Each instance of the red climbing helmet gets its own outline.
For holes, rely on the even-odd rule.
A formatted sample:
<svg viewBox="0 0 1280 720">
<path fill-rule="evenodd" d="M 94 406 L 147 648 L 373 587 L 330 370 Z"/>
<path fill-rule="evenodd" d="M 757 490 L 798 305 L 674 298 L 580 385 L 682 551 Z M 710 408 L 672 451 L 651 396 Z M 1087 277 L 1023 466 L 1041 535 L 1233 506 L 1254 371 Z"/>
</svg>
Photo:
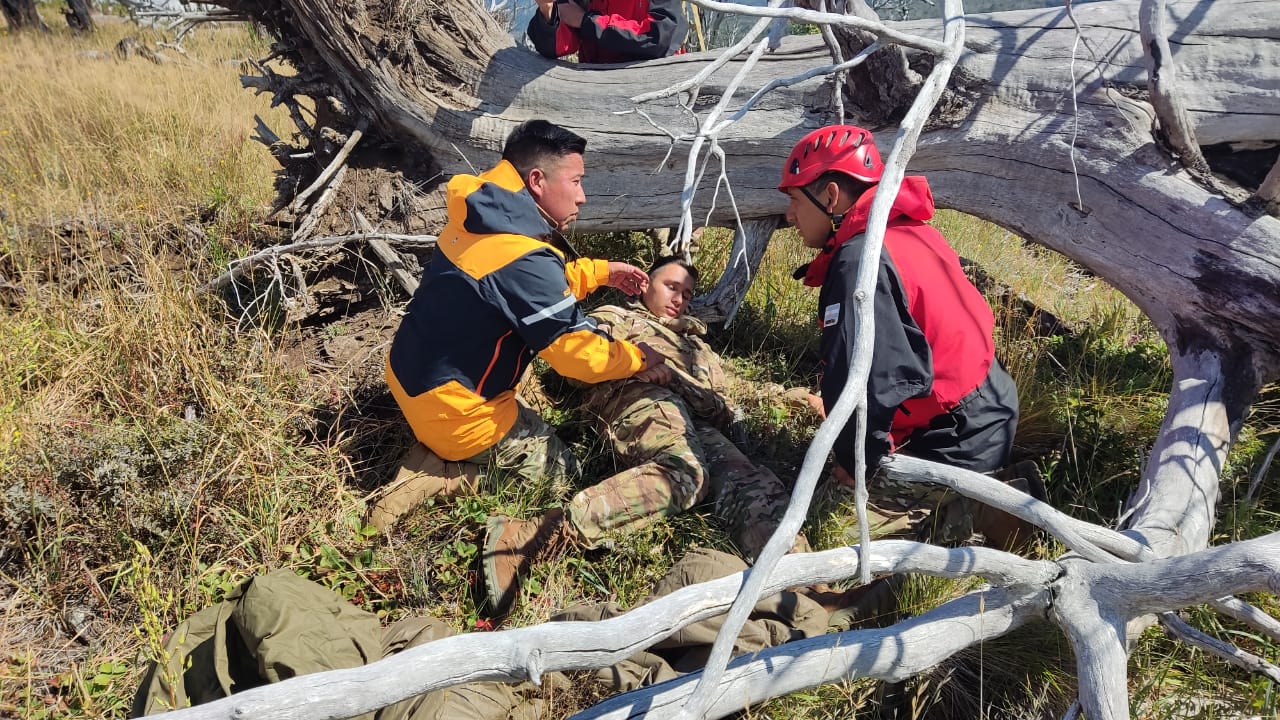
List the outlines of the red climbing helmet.
<svg viewBox="0 0 1280 720">
<path fill-rule="evenodd" d="M 882 177 L 884 166 L 876 147 L 872 134 L 867 130 L 851 125 L 832 125 L 809 132 L 792 150 L 785 163 L 778 189 L 783 192 L 792 187 L 804 187 L 814 182 L 824 173 L 830 171 L 839 172 L 869 184 L 878 183 Z"/>
</svg>

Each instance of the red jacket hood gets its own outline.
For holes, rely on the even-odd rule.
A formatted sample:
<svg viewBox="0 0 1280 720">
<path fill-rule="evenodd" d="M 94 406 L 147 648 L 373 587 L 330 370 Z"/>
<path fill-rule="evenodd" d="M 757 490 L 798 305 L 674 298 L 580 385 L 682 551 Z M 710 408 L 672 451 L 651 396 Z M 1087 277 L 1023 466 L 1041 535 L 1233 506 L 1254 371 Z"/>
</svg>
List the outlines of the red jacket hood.
<svg viewBox="0 0 1280 720">
<path fill-rule="evenodd" d="M 828 240 L 815 259 L 807 266 L 804 276 L 804 284 L 813 287 L 820 287 L 825 280 L 830 262 L 836 250 L 850 239 L 865 232 L 869 219 L 872 203 L 878 189 L 878 185 L 863 193 L 845 215 L 840 227 Z M 933 217 L 935 210 L 934 202 L 927 180 L 924 176 L 908 176 L 903 179 L 897 196 L 890 209 L 889 222 L 890 227 L 897 221 L 907 220 L 924 222 Z"/>
</svg>

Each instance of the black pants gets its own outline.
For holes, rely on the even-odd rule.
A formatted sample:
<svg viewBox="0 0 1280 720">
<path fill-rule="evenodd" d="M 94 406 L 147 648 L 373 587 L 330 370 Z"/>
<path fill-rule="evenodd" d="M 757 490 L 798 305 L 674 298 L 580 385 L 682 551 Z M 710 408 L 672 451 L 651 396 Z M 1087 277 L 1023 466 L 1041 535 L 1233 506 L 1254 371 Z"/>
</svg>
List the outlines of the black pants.
<svg viewBox="0 0 1280 720">
<path fill-rule="evenodd" d="M 1017 386 L 998 360 L 994 360 L 986 379 L 951 411 L 934 417 L 928 428 L 916 431 L 896 450 L 903 454 L 982 473 L 994 472 L 1007 464 L 1010 457 L 1019 415 Z"/>
</svg>

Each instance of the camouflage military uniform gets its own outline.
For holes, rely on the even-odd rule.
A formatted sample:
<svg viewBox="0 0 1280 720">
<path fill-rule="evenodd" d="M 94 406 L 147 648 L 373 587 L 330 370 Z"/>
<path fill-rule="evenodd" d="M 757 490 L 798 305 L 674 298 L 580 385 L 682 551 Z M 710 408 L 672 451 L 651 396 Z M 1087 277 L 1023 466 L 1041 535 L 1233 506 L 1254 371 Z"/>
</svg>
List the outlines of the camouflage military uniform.
<svg viewBox="0 0 1280 720">
<path fill-rule="evenodd" d="M 785 511 L 790 492 L 770 470 L 754 465 L 722 434 L 735 415 L 721 395 L 726 381 L 719 359 L 700 336 L 706 332 L 705 324 L 693 317 L 659 318 L 637 303 L 627 307 L 605 306 L 591 313 L 601 327 L 617 338 L 648 343 L 665 356 L 676 377 L 668 387 L 626 379 L 599 384 L 590 388 L 586 407 L 598 415 L 617 457 L 630 468 L 578 493 L 568 505 L 569 518 L 584 542 L 596 545 L 607 533 L 643 527 L 658 517 L 680 513 L 711 495 L 718 516 L 728 524 L 731 537 L 745 556 L 752 558 L 760 551 Z"/>
</svg>

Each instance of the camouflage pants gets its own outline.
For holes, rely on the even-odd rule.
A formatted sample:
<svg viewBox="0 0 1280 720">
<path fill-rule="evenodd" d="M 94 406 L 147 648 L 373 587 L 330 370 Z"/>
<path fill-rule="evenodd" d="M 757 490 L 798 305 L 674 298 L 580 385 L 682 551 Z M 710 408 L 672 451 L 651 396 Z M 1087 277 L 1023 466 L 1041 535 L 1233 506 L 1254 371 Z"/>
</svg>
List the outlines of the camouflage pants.
<svg viewBox="0 0 1280 720">
<path fill-rule="evenodd" d="M 445 461 L 420 442 L 415 443 L 401 460 L 399 470 L 391 482 L 375 491 L 367 500 L 367 522 L 384 532 L 399 518 L 431 497 L 448 497 L 479 492 L 484 481 L 500 474 L 526 479 L 548 478 L 567 481 L 578 477 L 577 459 L 554 431 L 535 411 L 520 402 L 517 418 L 509 433 L 494 446 L 462 461 Z"/>
<path fill-rule="evenodd" d="M 959 545 L 968 541 L 974 532 L 973 513 L 977 508 L 977 504 L 942 487 L 920 483 L 894 482 L 877 473 L 867 481 L 868 497 L 867 511 L 871 539 L 908 539 L 945 546 Z M 851 544 L 860 543 L 860 533 L 854 520 L 842 533 Z M 849 501 L 852 506 L 852 488 L 848 488 Z"/>
<path fill-rule="evenodd" d="M 782 520 L 790 500 L 790 488 L 768 468 L 755 464 L 735 445 L 716 428 L 704 425 L 698 428 L 698 438 L 703 450 L 712 484 L 716 516 L 727 525 L 731 539 L 747 561 L 754 561 Z M 795 540 L 792 550 L 796 552 L 806 552 L 810 550 L 807 540 L 802 533 Z"/>
<path fill-rule="evenodd" d="M 576 458 L 570 450 L 555 433 L 554 428 L 544 421 L 539 414 L 519 401 L 519 411 L 515 422 L 509 432 L 496 444 L 465 461 L 499 470 L 524 479 L 550 478 L 555 479 L 572 479 L 578 476 L 579 470 Z"/>
<path fill-rule="evenodd" d="M 669 388 L 643 383 L 626 384 L 605 407 L 601 416 L 609 420 L 607 431 L 619 461 L 632 466 L 577 494 L 568 506 L 570 519 L 584 541 L 594 546 L 610 533 L 641 528 L 659 518 L 683 512 L 710 495 L 715 499 L 715 514 L 728 524 L 731 537 L 745 555 L 753 558 L 765 544 L 786 508 L 789 496 L 786 486 L 768 469 L 755 466 L 717 429 L 694 419 L 681 397 Z"/>
<path fill-rule="evenodd" d="M 655 519 L 685 511 L 704 498 L 707 490 L 704 458 L 694 430 L 694 421 L 680 397 L 665 387 L 643 383 L 625 384 L 601 412 L 617 460 L 629 468 L 575 494 L 568 506 L 568 515 L 585 543 L 596 545 L 609 533 L 638 529 L 652 523 Z"/>
</svg>

